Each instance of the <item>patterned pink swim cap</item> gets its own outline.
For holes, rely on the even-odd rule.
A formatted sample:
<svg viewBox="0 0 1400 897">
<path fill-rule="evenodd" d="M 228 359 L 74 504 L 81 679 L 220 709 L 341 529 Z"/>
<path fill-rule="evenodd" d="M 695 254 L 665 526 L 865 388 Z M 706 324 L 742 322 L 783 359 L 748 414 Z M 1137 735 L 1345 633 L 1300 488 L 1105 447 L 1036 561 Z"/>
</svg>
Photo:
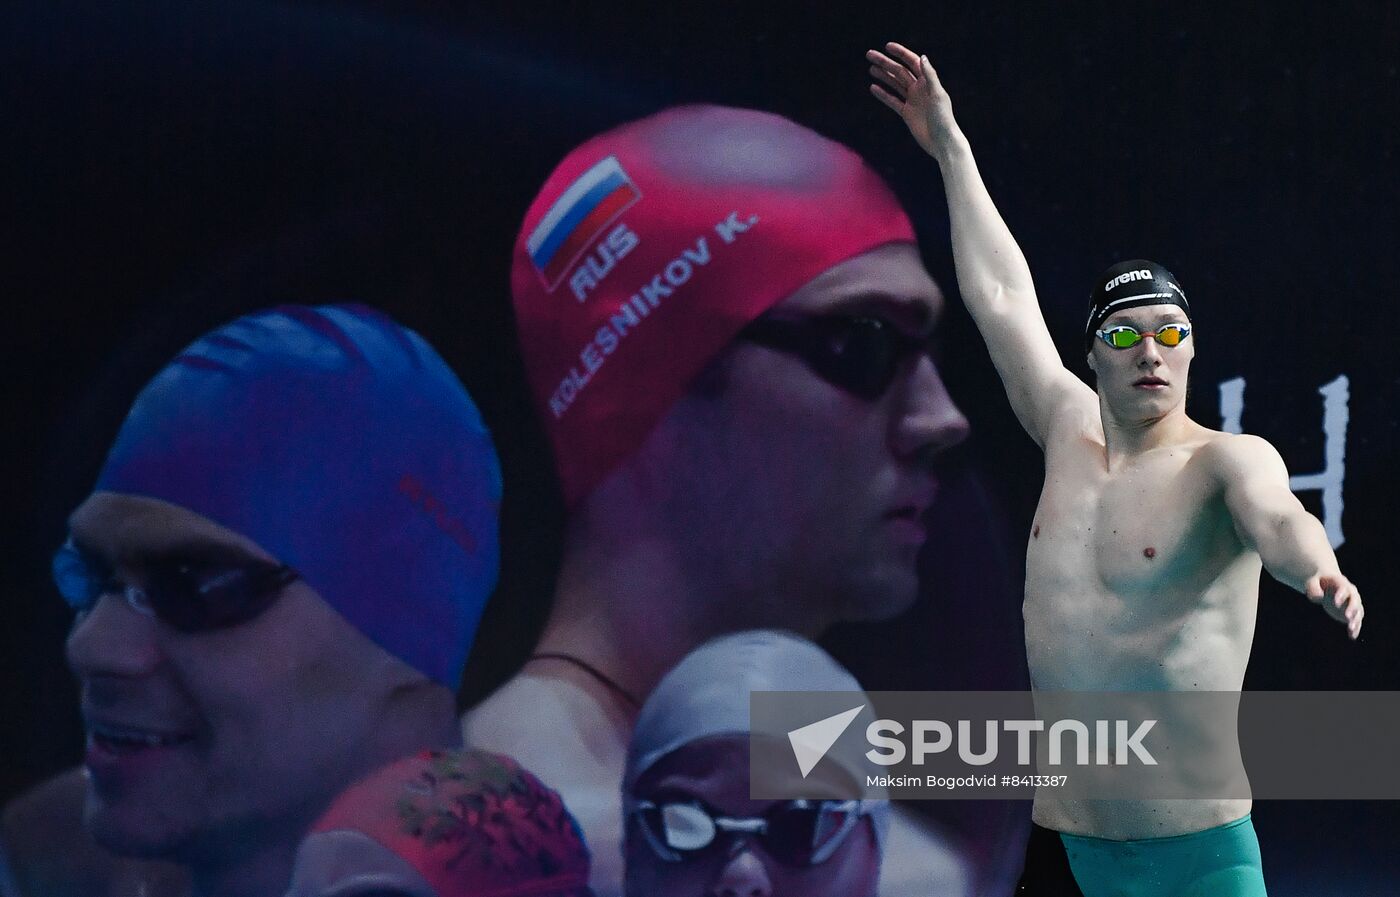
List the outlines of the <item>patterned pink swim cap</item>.
<svg viewBox="0 0 1400 897">
<path fill-rule="evenodd" d="M 590 856 L 577 825 L 556 793 L 508 757 L 474 750 L 422 753 L 382 768 L 342 793 L 317 823 L 299 851 L 297 876 L 301 881 L 316 877 L 318 885 L 297 889 L 295 880 L 292 894 L 315 894 L 360 882 L 416 894 L 429 886 L 434 897 L 589 897 Z M 341 861 L 330 859 L 347 844 L 355 853 L 355 864 L 338 878 L 324 867 Z M 362 862 L 367 853 L 378 853 L 383 859 Z"/>
</svg>

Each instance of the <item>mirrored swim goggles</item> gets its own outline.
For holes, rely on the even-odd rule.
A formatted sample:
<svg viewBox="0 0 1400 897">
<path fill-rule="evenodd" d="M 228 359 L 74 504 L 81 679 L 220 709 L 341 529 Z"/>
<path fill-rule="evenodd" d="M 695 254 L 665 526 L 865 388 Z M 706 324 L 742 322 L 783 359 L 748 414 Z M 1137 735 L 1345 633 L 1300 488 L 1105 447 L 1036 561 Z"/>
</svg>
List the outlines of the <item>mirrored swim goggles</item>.
<svg viewBox="0 0 1400 897">
<path fill-rule="evenodd" d="M 250 620 L 269 608 L 284 587 L 300 577 L 290 566 L 252 560 L 238 552 L 201 549 L 167 557 L 158 557 L 142 563 L 144 586 L 121 582 L 110 566 L 69 539 L 54 554 L 51 570 L 57 590 L 71 608 L 81 614 L 91 610 L 104 594 L 121 595 L 134 610 L 155 618 L 184 634 L 231 627 Z"/>
<path fill-rule="evenodd" d="M 1142 332 L 1131 326 L 1123 325 L 1095 331 L 1096 336 L 1115 349 L 1126 349 L 1138 345 L 1144 338 L 1153 338 L 1162 346 L 1173 347 L 1178 345 L 1190 336 L 1191 330 L 1190 325 L 1178 324 L 1165 324 L 1154 332 L 1150 331 Z"/>
<path fill-rule="evenodd" d="M 867 400 L 877 400 L 888 389 L 906 360 L 920 354 L 935 355 L 931 337 L 910 335 L 891 322 L 875 317 L 842 315 L 796 316 L 764 315 L 754 320 L 738 334 L 739 338 L 796 356 L 829 383 Z"/>
<path fill-rule="evenodd" d="M 714 847 L 724 835 L 756 838 L 770 856 L 789 867 L 805 867 L 821 864 L 832 856 L 863 817 L 870 814 L 877 802 L 870 800 L 791 800 L 773 805 L 761 817 L 737 818 L 718 815 L 698 800 L 636 801 L 629 804 L 629 815 L 636 820 L 645 840 L 656 855 L 666 862 L 677 862 L 692 859 Z"/>
</svg>

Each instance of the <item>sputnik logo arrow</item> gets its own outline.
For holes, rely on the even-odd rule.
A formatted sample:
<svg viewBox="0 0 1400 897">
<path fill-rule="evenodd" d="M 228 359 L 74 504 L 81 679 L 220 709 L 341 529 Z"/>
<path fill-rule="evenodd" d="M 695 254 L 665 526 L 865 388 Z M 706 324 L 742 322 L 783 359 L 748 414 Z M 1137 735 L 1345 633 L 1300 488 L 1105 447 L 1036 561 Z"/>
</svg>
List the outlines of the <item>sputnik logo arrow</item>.
<svg viewBox="0 0 1400 897">
<path fill-rule="evenodd" d="M 804 779 L 824 756 L 864 707 L 862 705 L 788 732 L 788 737 L 801 773 Z"/>
</svg>

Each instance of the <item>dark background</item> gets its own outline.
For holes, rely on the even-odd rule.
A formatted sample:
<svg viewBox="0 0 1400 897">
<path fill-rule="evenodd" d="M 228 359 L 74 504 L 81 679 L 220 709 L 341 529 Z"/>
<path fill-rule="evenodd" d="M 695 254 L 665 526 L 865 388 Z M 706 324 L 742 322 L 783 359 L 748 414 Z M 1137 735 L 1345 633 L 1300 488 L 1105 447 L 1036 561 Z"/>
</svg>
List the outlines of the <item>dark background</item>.
<svg viewBox="0 0 1400 897">
<path fill-rule="evenodd" d="M 552 165 L 572 146 L 605 127 L 679 101 L 714 101 L 776 110 L 860 150 L 910 205 L 933 275 L 956 296 L 940 182 L 897 120 L 867 96 L 863 50 L 895 38 L 928 53 L 941 73 L 994 196 L 1029 258 L 1050 326 L 1075 366 L 1090 280 L 1117 259 L 1146 255 L 1172 268 L 1193 300 L 1198 346 L 1190 413 L 1216 427 L 1220 381 L 1247 378 L 1244 428 L 1272 440 L 1296 474 L 1322 469 L 1321 385 L 1345 374 L 1350 386 L 1341 564 L 1367 595 L 1367 629 L 1358 645 L 1299 597 L 1266 580 L 1247 687 L 1262 689 L 1400 689 L 1390 571 L 1397 487 L 1396 247 L 1400 242 L 1400 12 L 1391 4 L 883 4 L 527 4 L 222 2 L 122 4 L 9 3 L 1 11 L 5 309 L 16 337 L 5 354 L 7 500 L 0 801 L 79 759 L 81 733 L 60 648 L 68 618 L 47 582 L 47 563 L 137 388 L 189 339 L 238 313 L 281 302 L 367 301 L 425 334 L 460 372 L 494 430 L 506 468 L 505 572 L 469 670 L 464 701 L 477 698 L 520 663 L 546 608 L 561 516 L 546 448 L 528 406 L 508 302 L 509 249 L 526 206 Z M 905 621 L 833 632 L 830 643 L 870 687 L 1017 688 L 1025 683 L 1018 604 L 1023 546 L 1042 476 L 1039 454 L 1016 425 L 969 319 L 956 307 L 946 325 L 948 384 L 976 428 L 925 559 L 926 597 Z M 1398 894 L 1392 845 L 1400 834 L 1400 808 L 1391 803 L 1267 803 L 1254 810 L 1272 894 Z M 995 865 L 995 845 L 1016 807 L 934 808 Z"/>
</svg>

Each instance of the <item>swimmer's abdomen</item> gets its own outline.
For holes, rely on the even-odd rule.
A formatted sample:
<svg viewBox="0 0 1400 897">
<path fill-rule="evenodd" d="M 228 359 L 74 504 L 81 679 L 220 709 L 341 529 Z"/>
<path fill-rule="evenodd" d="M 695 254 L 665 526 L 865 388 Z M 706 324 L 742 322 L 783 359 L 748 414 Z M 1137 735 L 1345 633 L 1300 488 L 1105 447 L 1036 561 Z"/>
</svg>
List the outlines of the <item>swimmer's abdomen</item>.
<svg viewBox="0 0 1400 897">
<path fill-rule="evenodd" d="M 1131 610 L 1140 598 L 1115 595 L 1093 583 L 1071 590 L 1033 589 L 1029 576 L 1023 609 L 1028 663 L 1033 688 L 1049 690 L 1106 691 L 1207 690 L 1238 691 L 1241 687 L 1252 641 L 1257 603 L 1258 561 L 1245 557 L 1235 569 L 1199 594 L 1162 594 L 1155 596 L 1169 613 L 1142 613 Z"/>
</svg>

